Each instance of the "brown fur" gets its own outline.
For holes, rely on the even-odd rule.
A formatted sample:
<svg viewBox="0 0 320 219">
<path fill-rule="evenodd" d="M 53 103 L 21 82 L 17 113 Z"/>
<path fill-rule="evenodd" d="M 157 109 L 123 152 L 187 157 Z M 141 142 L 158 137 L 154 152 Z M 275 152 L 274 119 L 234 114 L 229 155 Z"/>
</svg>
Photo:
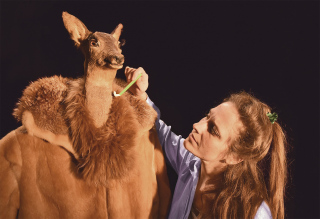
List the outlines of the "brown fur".
<svg viewBox="0 0 320 219">
<path fill-rule="evenodd" d="M 25 90 L 14 111 L 13 115 L 21 122 L 24 110 L 30 111 L 34 115 L 35 124 L 44 130 L 49 130 L 55 134 L 64 134 L 68 133 L 75 151 L 79 157 L 79 167 L 84 177 L 95 184 L 100 184 L 107 185 L 107 179 L 119 179 L 129 172 L 128 171 L 134 167 L 134 159 L 130 149 L 136 145 L 136 140 L 141 134 L 151 129 L 156 119 L 156 113 L 149 105 L 127 93 L 113 100 L 107 121 L 103 127 L 97 128 L 94 124 L 85 104 L 84 85 L 84 79 L 80 78 L 75 80 L 55 76 L 48 78 L 43 78 L 30 84 Z M 119 79 L 114 82 L 114 87 L 117 91 L 122 90 L 125 83 Z"/>
<path fill-rule="evenodd" d="M 0 198 L 0 217 L 15 218 L 18 208 L 20 214 L 27 218 L 41 217 L 47 215 L 54 217 L 83 218 L 91 217 L 106 218 L 165 218 L 168 210 L 171 197 L 163 154 L 153 125 L 156 118 L 156 113 L 147 103 L 136 98 L 128 93 L 113 99 L 109 117 L 105 125 L 101 128 L 95 127 L 85 106 L 83 92 L 84 82 L 82 78 L 75 80 L 67 80 L 57 77 L 38 80 L 27 87 L 14 112 L 18 119 L 25 121 L 23 118 L 24 112 L 32 112 L 37 124 L 42 124 L 44 118 L 33 113 L 43 109 L 49 110 L 48 114 L 52 115 L 48 123 L 52 123 L 54 128 L 54 122 L 64 120 L 63 124 L 70 125 L 67 132 L 74 146 L 74 150 L 79 156 L 79 160 L 72 156 L 72 151 L 40 139 L 32 135 L 23 127 L 10 133 L 0 141 L 0 164 L 2 168 L 0 172 L 0 190 L 5 191 Z M 65 94 L 65 99 L 53 98 L 60 101 L 58 110 L 54 112 L 48 102 L 33 98 L 38 92 L 37 88 L 43 89 L 42 83 L 46 84 L 50 81 L 57 83 L 64 83 L 66 87 L 60 86 Z M 117 79 L 114 84 L 114 88 L 118 93 L 126 83 Z M 55 94 L 62 92 L 56 89 Z M 51 207 L 56 204 L 59 208 Z M 48 139 L 45 134 L 43 139 Z M 29 100 L 33 100 L 32 105 Z"/>
<path fill-rule="evenodd" d="M 80 156 L 80 166 L 85 177 L 97 183 L 102 183 L 106 185 L 106 179 L 118 179 L 124 176 L 131 169 L 135 166 L 133 154 L 130 150 L 137 144 L 136 140 L 138 135 L 149 129 L 145 130 L 140 124 L 133 108 L 127 100 L 128 95 L 122 96 L 113 100 L 107 122 L 100 128 L 96 128 L 85 105 L 85 100 L 83 94 L 84 87 L 82 78 L 70 83 L 70 91 L 65 101 L 66 107 L 66 118 L 70 124 L 70 134 L 75 150 Z M 155 122 L 156 115 L 152 109 L 146 107 L 144 111 L 149 111 L 150 118 L 145 118 L 151 124 Z"/>
<path fill-rule="evenodd" d="M 61 107 L 61 103 L 67 94 L 67 81 L 71 79 L 64 78 L 60 76 L 54 76 L 49 78 L 47 77 L 41 78 L 34 82 L 31 82 L 29 86 L 23 91 L 23 94 L 16 106 L 13 113 L 14 117 L 19 121 L 22 121 L 22 115 L 25 110 L 29 110 L 33 114 L 36 125 L 40 128 L 44 130 L 48 130 L 56 134 L 67 134 L 68 129 L 62 116 L 63 108 Z"/>
</svg>

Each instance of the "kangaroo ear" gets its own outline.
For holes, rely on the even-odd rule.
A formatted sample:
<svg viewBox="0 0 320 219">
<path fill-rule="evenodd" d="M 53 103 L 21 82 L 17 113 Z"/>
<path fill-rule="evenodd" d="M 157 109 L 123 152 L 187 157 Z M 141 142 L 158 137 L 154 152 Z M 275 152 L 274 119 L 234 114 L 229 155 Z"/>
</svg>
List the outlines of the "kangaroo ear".
<svg viewBox="0 0 320 219">
<path fill-rule="evenodd" d="M 90 32 L 87 28 L 79 19 L 72 15 L 66 12 L 63 12 L 62 15 L 63 20 L 65 28 L 66 28 L 69 33 L 71 38 L 75 43 L 76 46 L 79 47 L 82 41 L 86 39 L 87 39 L 91 32 Z"/>
<path fill-rule="evenodd" d="M 111 35 L 118 41 L 120 37 L 123 27 L 124 26 L 120 23 L 112 32 Z"/>
</svg>

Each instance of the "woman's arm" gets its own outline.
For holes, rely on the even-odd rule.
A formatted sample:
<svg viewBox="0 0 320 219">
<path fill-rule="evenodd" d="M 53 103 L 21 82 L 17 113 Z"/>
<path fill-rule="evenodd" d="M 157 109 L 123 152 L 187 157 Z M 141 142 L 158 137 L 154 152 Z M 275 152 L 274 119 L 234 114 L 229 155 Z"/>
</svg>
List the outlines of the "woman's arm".
<svg viewBox="0 0 320 219">
<path fill-rule="evenodd" d="M 128 84 L 139 76 L 138 75 L 142 74 L 142 76 L 137 80 L 135 84 L 131 86 L 129 90 L 136 96 L 141 99 L 146 100 L 148 104 L 154 108 L 158 114 L 156 122 L 156 126 L 159 139 L 160 142 L 168 161 L 176 172 L 178 174 L 182 163 L 183 163 L 184 159 L 189 153 L 185 148 L 183 144 L 184 140 L 180 135 L 177 135 L 171 131 L 171 126 L 167 126 L 160 118 L 160 111 L 158 107 L 152 102 L 146 93 L 148 86 L 148 76 L 142 67 L 137 69 L 128 67 L 126 67 L 125 72 Z"/>
<path fill-rule="evenodd" d="M 151 101 L 149 97 L 147 99 L 147 103 L 155 109 L 158 115 L 157 118 L 156 123 L 156 127 L 160 143 L 169 162 L 173 168 L 176 172 L 177 173 L 179 173 L 180 168 L 182 163 L 183 163 L 184 159 L 189 152 L 186 150 L 183 144 L 184 140 L 179 134 L 179 136 L 175 134 L 175 133 L 171 131 L 171 126 L 167 126 L 160 118 L 161 113 L 160 112 L 159 108 Z"/>
</svg>

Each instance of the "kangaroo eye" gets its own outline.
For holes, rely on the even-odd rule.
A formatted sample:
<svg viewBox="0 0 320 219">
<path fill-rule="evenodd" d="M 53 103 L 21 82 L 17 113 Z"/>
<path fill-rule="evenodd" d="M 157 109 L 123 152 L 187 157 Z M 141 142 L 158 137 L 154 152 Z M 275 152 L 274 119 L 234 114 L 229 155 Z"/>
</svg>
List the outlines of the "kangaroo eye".
<svg viewBox="0 0 320 219">
<path fill-rule="evenodd" d="M 96 39 L 92 39 L 91 41 L 90 39 L 90 45 L 96 47 L 100 46 L 99 45 L 98 41 Z"/>
</svg>

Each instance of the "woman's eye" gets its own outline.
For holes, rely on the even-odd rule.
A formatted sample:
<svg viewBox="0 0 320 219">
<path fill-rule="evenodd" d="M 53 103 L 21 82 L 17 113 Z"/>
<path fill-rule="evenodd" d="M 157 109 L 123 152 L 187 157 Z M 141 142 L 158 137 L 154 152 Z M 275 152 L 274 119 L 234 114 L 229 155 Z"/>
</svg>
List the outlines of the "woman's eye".
<svg viewBox="0 0 320 219">
<path fill-rule="evenodd" d="M 208 129 L 209 133 L 215 135 L 216 133 L 215 134 L 214 124 L 210 122 L 208 122 Z"/>
<path fill-rule="evenodd" d="M 216 135 L 218 134 L 216 132 L 215 129 L 214 125 L 211 129 L 211 134 Z"/>
<path fill-rule="evenodd" d="M 208 130 L 210 134 L 220 137 L 216 128 L 214 124 L 215 123 L 209 122 L 208 125 Z"/>
</svg>

